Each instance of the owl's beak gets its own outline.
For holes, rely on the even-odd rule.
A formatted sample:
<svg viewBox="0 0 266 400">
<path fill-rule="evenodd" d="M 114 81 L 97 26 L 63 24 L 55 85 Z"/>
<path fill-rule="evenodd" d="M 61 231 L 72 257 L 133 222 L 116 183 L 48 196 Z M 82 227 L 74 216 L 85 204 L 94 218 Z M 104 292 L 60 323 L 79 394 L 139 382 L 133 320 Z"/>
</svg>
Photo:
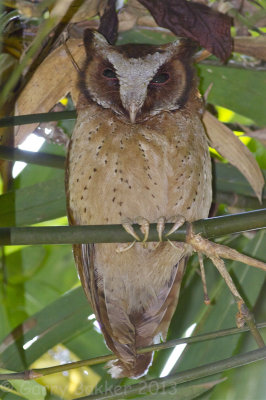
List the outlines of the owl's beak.
<svg viewBox="0 0 266 400">
<path fill-rule="evenodd" d="M 131 103 L 129 107 L 129 115 L 131 123 L 135 123 L 136 117 L 138 110 L 138 108 L 135 103 Z"/>
</svg>

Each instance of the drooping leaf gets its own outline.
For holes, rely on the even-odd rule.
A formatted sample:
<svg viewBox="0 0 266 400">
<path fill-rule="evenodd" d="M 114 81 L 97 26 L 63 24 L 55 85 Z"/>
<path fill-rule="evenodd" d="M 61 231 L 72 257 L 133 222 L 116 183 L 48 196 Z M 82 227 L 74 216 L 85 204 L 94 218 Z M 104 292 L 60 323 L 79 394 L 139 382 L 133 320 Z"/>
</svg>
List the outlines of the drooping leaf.
<svg viewBox="0 0 266 400">
<path fill-rule="evenodd" d="M 116 9 L 116 0 L 108 0 L 108 2 L 103 14 L 100 19 L 100 25 L 98 29 L 99 33 L 100 33 L 106 38 L 109 43 L 114 44 L 116 40 L 117 36 L 118 28 L 118 19 Z"/>
<path fill-rule="evenodd" d="M 264 184 L 264 178 L 256 160 L 248 149 L 234 134 L 231 130 L 219 121 L 213 115 L 206 111 L 203 116 L 203 121 L 205 125 L 207 133 L 213 147 L 233 165 L 239 169 L 247 179 L 254 190 L 259 200 L 261 200 L 262 191 Z"/>
<path fill-rule="evenodd" d="M 169 29 L 177 35 L 190 38 L 194 40 L 211 52 L 224 61 L 230 56 L 232 49 L 232 41 L 230 33 L 231 19 L 229 16 L 215 11 L 203 4 L 193 2 L 184 0 L 152 0 L 139 0 L 139 2 L 145 6 L 150 11 L 158 25 Z"/>
<path fill-rule="evenodd" d="M 70 92 L 75 104 L 79 94 L 76 87 L 77 77 L 77 72 L 65 48 L 62 44 L 46 58 L 37 69 L 29 82 L 21 93 L 16 103 L 16 115 L 31 114 L 50 111 L 56 103 Z M 67 41 L 66 45 L 73 58 L 80 68 L 83 63 L 85 55 L 83 41 L 79 39 L 71 39 Z M 18 126 L 15 132 L 15 146 L 19 145 L 29 133 L 33 131 L 38 125 L 38 123 L 34 124 Z"/>
<path fill-rule="evenodd" d="M 262 60 L 266 61 L 266 37 L 262 35 L 261 36 L 255 37 L 239 36 L 234 38 L 234 51 L 255 57 Z"/>
</svg>

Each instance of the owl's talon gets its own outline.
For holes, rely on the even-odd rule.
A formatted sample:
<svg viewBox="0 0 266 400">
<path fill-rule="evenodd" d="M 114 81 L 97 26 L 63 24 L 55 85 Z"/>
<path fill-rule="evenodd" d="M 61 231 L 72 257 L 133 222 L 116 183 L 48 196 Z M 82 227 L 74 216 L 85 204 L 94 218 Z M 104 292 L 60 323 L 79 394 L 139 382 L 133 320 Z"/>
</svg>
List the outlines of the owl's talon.
<svg viewBox="0 0 266 400">
<path fill-rule="evenodd" d="M 136 241 L 135 239 L 134 241 L 129 244 L 123 243 L 124 244 L 119 244 L 116 248 L 116 252 L 119 253 L 125 252 L 129 250 L 135 245 Z"/>
<path fill-rule="evenodd" d="M 177 250 L 180 254 L 180 258 L 181 258 L 186 254 L 190 254 L 191 252 L 191 246 L 186 244 L 187 243 L 179 242 L 174 242 L 169 239 L 167 239 L 167 240 L 171 246 Z M 180 252 L 181 250 L 181 254 Z"/>
<path fill-rule="evenodd" d="M 173 220 L 174 224 L 173 226 L 166 235 L 167 236 L 171 235 L 173 233 L 177 230 L 186 222 L 185 218 L 181 215 L 177 215 L 171 218 Z"/>
<path fill-rule="evenodd" d="M 144 245 L 147 240 L 149 235 L 149 221 L 145 218 L 140 216 L 136 218 L 136 222 L 140 225 L 140 229 L 144 236 L 143 240 L 142 241 L 142 242 Z"/>
<path fill-rule="evenodd" d="M 132 225 L 134 223 L 128 218 L 126 218 L 122 223 L 123 228 L 127 231 L 126 232 L 130 234 L 135 240 L 135 242 L 137 241 L 141 241 L 140 237 L 137 235 Z"/>
<path fill-rule="evenodd" d="M 159 242 L 158 245 L 161 241 L 162 243 L 162 235 L 165 228 L 165 216 L 164 218 L 163 216 L 159 218 L 157 224 L 157 229 L 159 240 Z"/>
<path fill-rule="evenodd" d="M 124 252 L 132 248 L 136 242 L 137 241 L 142 243 L 144 247 L 146 246 L 146 242 L 148 238 L 149 234 L 149 221 L 146 219 L 142 217 L 137 217 L 136 219 L 136 223 L 140 224 L 140 229 L 144 236 L 143 240 L 138 236 L 133 227 L 133 221 L 132 221 L 128 218 L 124 219 L 122 223 L 122 225 L 126 231 L 128 233 L 135 239 L 133 242 L 128 245 L 124 246 L 125 245 L 119 246 L 117 247 L 116 251 L 119 253 Z"/>
</svg>

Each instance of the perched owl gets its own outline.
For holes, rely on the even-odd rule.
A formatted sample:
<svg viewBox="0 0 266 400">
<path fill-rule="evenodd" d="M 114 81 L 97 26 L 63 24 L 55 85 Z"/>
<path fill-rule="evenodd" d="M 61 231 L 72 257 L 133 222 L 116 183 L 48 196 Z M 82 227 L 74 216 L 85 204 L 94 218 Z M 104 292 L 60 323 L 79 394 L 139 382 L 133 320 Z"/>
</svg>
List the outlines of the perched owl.
<svg viewBox="0 0 266 400">
<path fill-rule="evenodd" d="M 211 202 L 211 166 L 207 141 L 201 118 L 202 106 L 192 68 L 193 45 L 189 41 L 176 42 L 165 45 L 148 45 L 132 44 L 112 46 L 97 31 L 85 30 L 84 41 L 87 58 L 80 75 L 79 84 L 81 92 L 78 107 L 78 116 L 69 149 L 66 182 L 69 222 L 76 225 L 119 224 L 126 217 L 133 220 L 140 215 L 153 223 L 163 216 L 168 220 L 175 215 L 183 215 L 188 222 L 207 217 Z M 137 355 L 135 349 L 166 339 L 168 328 L 177 303 L 187 255 L 180 252 L 164 241 L 157 246 L 149 243 L 145 248 L 140 242 L 124 253 L 116 253 L 117 244 L 86 244 L 73 246 L 75 259 L 84 290 L 94 311 L 108 346 L 117 355 L 117 360 L 108 364 L 113 377 L 138 377 L 146 373 L 152 361 L 152 353 Z"/>
</svg>

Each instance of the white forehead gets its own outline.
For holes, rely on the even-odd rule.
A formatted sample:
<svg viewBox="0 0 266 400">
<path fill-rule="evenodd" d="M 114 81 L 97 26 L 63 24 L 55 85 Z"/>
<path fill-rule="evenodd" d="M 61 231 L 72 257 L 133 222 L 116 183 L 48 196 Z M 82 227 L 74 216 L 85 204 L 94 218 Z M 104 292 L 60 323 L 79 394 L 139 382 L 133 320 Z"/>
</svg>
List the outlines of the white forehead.
<svg viewBox="0 0 266 400">
<path fill-rule="evenodd" d="M 137 58 L 129 58 L 125 55 L 120 53 L 113 48 L 111 48 L 107 51 L 102 51 L 103 56 L 107 58 L 114 68 L 121 84 L 126 83 L 127 85 L 138 86 L 146 86 L 156 73 L 161 66 L 170 59 L 176 46 L 173 42 L 173 44 L 169 46 L 165 52 L 156 52 L 152 54 L 147 54 L 146 56 Z"/>
<path fill-rule="evenodd" d="M 167 58 L 165 54 L 161 54 L 157 52 L 153 54 L 149 54 L 142 58 L 127 58 L 123 55 L 117 52 L 113 52 L 108 55 L 108 61 L 111 62 L 114 67 L 119 78 L 123 81 L 123 78 L 128 80 L 135 81 L 136 84 L 141 82 L 141 81 L 145 82 L 150 81 L 161 65 L 165 63 L 166 59 Z"/>
</svg>

